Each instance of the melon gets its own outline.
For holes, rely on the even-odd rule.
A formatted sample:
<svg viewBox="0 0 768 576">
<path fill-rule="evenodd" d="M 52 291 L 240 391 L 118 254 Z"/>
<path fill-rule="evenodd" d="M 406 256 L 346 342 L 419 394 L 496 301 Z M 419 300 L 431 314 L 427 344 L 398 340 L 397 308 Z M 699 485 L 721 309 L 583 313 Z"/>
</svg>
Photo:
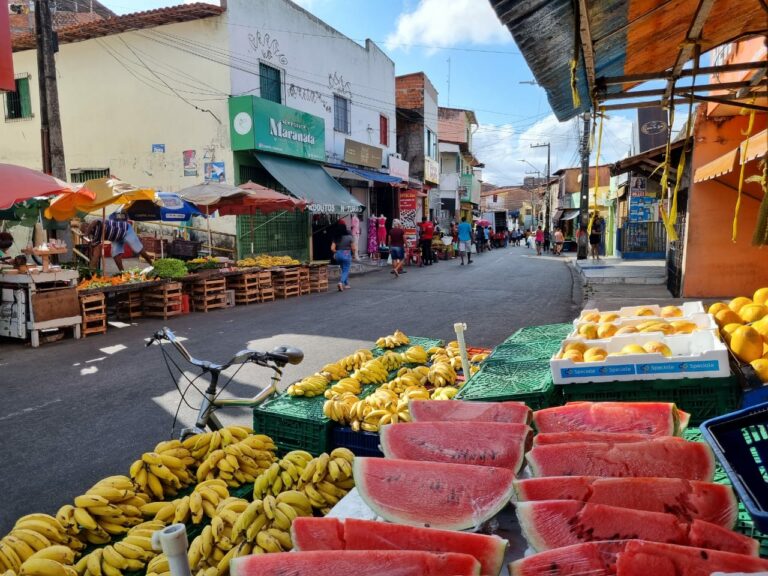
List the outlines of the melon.
<svg viewBox="0 0 768 576">
<path fill-rule="evenodd" d="M 460 530 L 478 527 L 501 511 L 511 499 L 513 491 L 514 472 L 507 468 L 436 462 L 428 462 L 383 458 L 370 458 L 363 457 L 355 459 L 353 467 L 355 483 L 361 497 L 376 514 L 391 522 L 451 530 Z"/>
<path fill-rule="evenodd" d="M 412 421 L 479 421 L 529 424 L 531 420 L 531 410 L 523 402 L 488 402 L 455 400 L 450 402 L 431 400 L 413 400 L 408 404 Z"/>
<path fill-rule="evenodd" d="M 290 552 L 267 554 L 256 554 L 231 559 L 230 572 L 232 576 L 338 576 L 342 574 L 353 574 L 357 576 L 380 576 L 385 573 L 400 576 L 466 576 L 479 575 L 480 566 L 478 561 L 470 555 L 453 553 L 437 554 L 419 551 L 379 551 L 375 550 L 359 551 L 345 551 L 334 550 L 328 551 Z"/>
<path fill-rule="evenodd" d="M 617 477 L 663 477 L 705 481 L 709 482 L 714 478 L 715 460 L 709 447 L 703 443 L 661 438 L 652 441 L 618 444 L 579 442 L 536 446 L 526 455 L 526 459 L 531 468 L 532 476 L 594 476 Z"/>
<path fill-rule="evenodd" d="M 292 523 L 291 530 L 294 549 L 303 551 L 312 550 L 415 550 L 431 552 L 453 552 L 471 555 L 479 561 L 481 566 L 480 573 L 484 576 L 496 576 L 501 570 L 508 541 L 496 536 L 409 526 L 374 521 L 351 519 L 300 517 Z"/>
<path fill-rule="evenodd" d="M 396 424 L 383 427 L 380 433 L 381 448 L 385 457 L 409 460 L 420 460 L 501 467 L 510 469 L 516 472 L 523 466 L 525 450 L 531 445 L 532 429 L 525 424 L 489 422 L 413 422 Z"/>
<path fill-rule="evenodd" d="M 576 431 L 574 432 L 560 432 L 540 433 L 535 436 L 533 440 L 533 446 L 567 443 L 578 442 L 597 442 L 614 444 L 621 443 L 639 442 L 648 440 L 650 436 L 639 433 L 619 433 L 583 431 Z M 667 437 L 662 438 L 678 438 L 680 437 Z"/>
<path fill-rule="evenodd" d="M 533 415 L 534 424 L 540 433 L 580 431 L 627 432 L 646 434 L 653 436 L 671 436 L 680 434 L 679 425 L 680 417 L 674 403 L 652 402 L 591 402 L 581 401 L 568 403 L 564 406 L 552 407 L 537 411 Z"/>
<path fill-rule="evenodd" d="M 708 576 L 715 572 L 738 573 L 765 573 L 768 569 L 768 560 L 740 554 L 706 549 L 638 540 L 627 542 L 617 561 L 617 573 L 624 576 Z"/>
<path fill-rule="evenodd" d="M 522 531 L 530 547 L 537 551 L 545 550 L 590 541 L 625 539 L 638 539 L 704 547 L 744 554 L 756 554 L 760 545 L 757 541 L 723 527 L 697 520 L 691 523 L 681 522 L 675 515 L 662 512 L 654 512 L 568 500 L 518 502 L 516 511 Z"/>
<path fill-rule="evenodd" d="M 582 476 L 569 476 L 523 479 L 514 481 L 515 501 L 532 501 L 566 499 L 648 511 L 673 513 L 681 521 L 689 522 L 698 519 L 727 528 L 734 527 L 738 513 L 738 503 L 730 486 L 706 482 L 691 481 L 674 478 L 602 478 Z"/>
<path fill-rule="evenodd" d="M 627 541 L 602 541 L 578 544 L 546 551 L 531 555 L 510 564 L 509 569 L 510 576 L 612 576 L 616 574 L 616 563 L 618 555 L 625 547 Z"/>
</svg>

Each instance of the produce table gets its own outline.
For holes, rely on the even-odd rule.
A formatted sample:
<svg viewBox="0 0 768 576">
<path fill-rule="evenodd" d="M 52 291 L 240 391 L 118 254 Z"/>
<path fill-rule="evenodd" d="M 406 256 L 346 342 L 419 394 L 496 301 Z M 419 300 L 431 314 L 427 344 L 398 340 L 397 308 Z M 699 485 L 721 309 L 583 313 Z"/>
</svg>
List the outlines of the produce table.
<svg viewBox="0 0 768 576">
<path fill-rule="evenodd" d="M 162 284 L 164 280 L 152 280 L 143 282 L 127 283 L 111 286 L 107 286 L 82 290 L 77 291 L 79 295 L 87 295 L 91 294 L 102 293 L 106 295 L 138 291 L 158 286 Z"/>
</svg>

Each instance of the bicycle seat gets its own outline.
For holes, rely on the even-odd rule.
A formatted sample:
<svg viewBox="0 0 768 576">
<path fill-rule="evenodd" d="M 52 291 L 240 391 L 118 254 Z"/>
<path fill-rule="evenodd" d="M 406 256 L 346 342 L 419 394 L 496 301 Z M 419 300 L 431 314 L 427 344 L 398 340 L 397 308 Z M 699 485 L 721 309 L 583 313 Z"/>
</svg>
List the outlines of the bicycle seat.
<svg viewBox="0 0 768 576">
<path fill-rule="evenodd" d="M 297 348 L 288 346 L 278 346 L 269 353 L 272 358 L 280 362 L 293 364 L 296 365 L 302 362 L 304 357 L 303 351 Z"/>
</svg>

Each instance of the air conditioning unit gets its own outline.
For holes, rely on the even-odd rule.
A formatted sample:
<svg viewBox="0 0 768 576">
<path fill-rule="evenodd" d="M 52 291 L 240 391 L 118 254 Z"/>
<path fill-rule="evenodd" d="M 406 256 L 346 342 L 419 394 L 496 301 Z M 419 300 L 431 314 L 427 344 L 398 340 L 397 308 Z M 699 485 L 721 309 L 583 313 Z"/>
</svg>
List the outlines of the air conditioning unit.
<svg viewBox="0 0 768 576">
<path fill-rule="evenodd" d="M 401 153 L 391 153 L 390 152 L 389 157 L 393 157 L 399 160 L 403 159 L 402 158 Z"/>
</svg>

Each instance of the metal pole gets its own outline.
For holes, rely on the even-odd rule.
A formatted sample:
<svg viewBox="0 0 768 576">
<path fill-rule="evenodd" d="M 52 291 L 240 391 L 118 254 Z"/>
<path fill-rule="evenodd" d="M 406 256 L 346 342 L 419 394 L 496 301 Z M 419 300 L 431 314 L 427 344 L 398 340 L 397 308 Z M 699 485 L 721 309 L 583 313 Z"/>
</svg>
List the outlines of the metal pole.
<svg viewBox="0 0 768 576">
<path fill-rule="evenodd" d="M 545 189 L 545 216 L 544 229 L 548 230 L 550 226 L 550 209 L 549 188 L 549 184 L 551 169 L 550 163 L 551 161 L 551 144 L 549 142 L 542 144 L 532 144 L 531 148 L 547 147 L 547 163 Z"/>
<path fill-rule="evenodd" d="M 586 112 L 583 116 L 584 125 L 581 146 L 581 167 L 582 177 L 579 204 L 579 229 L 577 232 L 577 259 L 582 260 L 587 258 L 588 250 L 588 240 L 586 233 L 588 222 L 589 196 L 589 158 L 590 154 L 589 145 L 590 113 Z"/>
</svg>

